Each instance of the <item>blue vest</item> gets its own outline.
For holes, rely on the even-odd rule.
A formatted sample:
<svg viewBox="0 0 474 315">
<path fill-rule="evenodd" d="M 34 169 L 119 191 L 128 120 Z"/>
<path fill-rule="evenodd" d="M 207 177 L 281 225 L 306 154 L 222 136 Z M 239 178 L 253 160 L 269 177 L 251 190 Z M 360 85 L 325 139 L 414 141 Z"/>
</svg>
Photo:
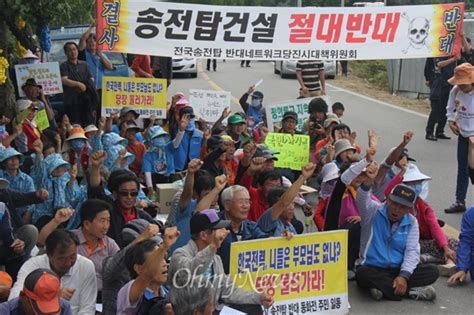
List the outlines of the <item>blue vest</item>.
<svg viewBox="0 0 474 315">
<path fill-rule="evenodd" d="M 373 266 L 383 268 L 400 268 L 403 262 L 408 235 L 413 224 L 411 219 L 417 220 L 408 214 L 403 216 L 396 229 L 392 232 L 392 225 L 388 217 L 387 210 L 387 205 L 386 205 L 376 213 L 372 221 L 371 234 L 369 238 L 369 243 L 367 244 L 365 258 L 362 262 L 363 265 Z"/>
<path fill-rule="evenodd" d="M 197 129 L 194 129 L 191 137 L 190 138 L 189 131 L 185 131 L 183 138 L 179 146 L 176 150 L 174 157 L 174 164 L 176 172 L 184 170 L 187 166 L 187 162 L 193 159 L 200 158 L 200 152 L 203 136 Z"/>
</svg>

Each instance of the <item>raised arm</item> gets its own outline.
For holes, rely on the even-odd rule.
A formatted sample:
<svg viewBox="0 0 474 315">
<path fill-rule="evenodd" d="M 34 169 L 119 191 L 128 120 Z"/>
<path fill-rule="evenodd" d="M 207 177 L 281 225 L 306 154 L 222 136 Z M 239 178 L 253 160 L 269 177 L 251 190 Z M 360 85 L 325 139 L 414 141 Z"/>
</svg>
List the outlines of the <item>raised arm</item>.
<svg viewBox="0 0 474 315">
<path fill-rule="evenodd" d="M 300 176 L 289 188 L 272 207 L 272 211 L 271 215 L 273 221 L 277 220 L 280 216 L 288 207 L 292 203 L 299 192 L 300 188 L 308 178 L 310 178 L 316 168 L 316 165 L 312 163 L 307 163 L 309 164 L 305 165 Z"/>
<path fill-rule="evenodd" d="M 185 114 L 181 119 L 179 123 L 178 130 L 178 131 L 174 139 L 173 140 L 173 148 L 177 149 L 179 146 L 184 136 L 185 130 L 190 120 L 190 114 Z"/>
<path fill-rule="evenodd" d="M 106 157 L 106 153 L 103 151 L 96 151 L 98 152 L 93 152 L 90 157 L 91 165 L 91 171 L 89 179 L 89 186 L 92 187 L 99 187 L 101 184 L 101 180 L 100 169 Z"/>
<path fill-rule="evenodd" d="M 215 177 L 215 185 L 211 192 L 202 198 L 199 202 L 196 207 L 195 212 L 199 212 L 206 209 L 210 208 L 211 205 L 213 201 L 217 198 L 220 193 L 225 187 L 227 183 L 227 178 L 225 174 Z"/>
<path fill-rule="evenodd" d="M 195 173 L 201 168 L 203 162 L 198 159 L 192 159 L 188 164 L 188 172 L 185 181 L 183 191 L 180 198 L 178 205 L 179 207 L 179 211 L 183 212 L 187 207 L 192 199 L 194 184 Z"/>
<path fill-rule="evenodd" d="M 387 172 L 390 170 L 394 163 L 398 161 L 401 154 L 405 148 L 409 143 L 414 135 L 413 131 L 408 131 L 404 133 L 402 142 L 392 151 L 382 164 L 378 171 L 377 177 L 375 179 L 375 184 L 379 185 L 383 183 L 385 179 Z"/>
<path fill-rule="evenodd" d="M 83 51 L 86 48 L 87 44 L 87 40 L 89 37 L 92 31 L 92 29 L 95 25 L 95 23 L 93 23 L 89 25 L 89 26 L 86 30 L 82 35 L 79 42 L 78 49 L 79 51 Z"/>
<path fill-rule="evenodd" d="M 74 213 L 74 209 L 67 208 L 63 208 L 57 210 L 55 215 L 53 219 L 49 222 L 41 229 L 39 233 L 37 242 L 39 246 L 43 247 L 48 236 L 62 224 L 69 220 L 72 216 Z"/>
<path fill-rule="evenodd" d="M 228 107 L 226 108 L 225 108 L 221 114 L 221 115 L 218 119 L 213 125 L 211 129 L 212 130 L 222 125 L 222 122 L 230 115 L 231 111 L 232 110 Z"/>
<path fill-rule="evenodd" d="M 102 51 L 97 47 L 96 53 L 99 58 L 101 63 L 103 64 L 104 68 L 108 70 L 112 70 L 114 67 L 113 65 L 108 58 L 104 55 Z"/>
<path fill-rule="evenodd" d="M 357 207 L 359 210 L 362 224 L 366 223 L 370 221 L 372 217 L 381 205 L 379 202 L 372 200 L 371 195 L 372 194 L 371 189 L 378 170 L 378 165 L 374 162 L 373 162 L 367 166 L 366 173 L 367 177 L 365 181 L 361 185 L 357 191 L 356 202 Z"/>
<path fill-rule="evenodd" d="M 179 232 L 176 227 L 168 227 L 165 231 L 163 242 L 146 258 L 144 265 L 144 272 L 140 273 L 132 285 L 130 291 L 129 295 L 129 299 L 131 304 L 135 304 L 142 295 L 146 288 L 149 287 L 156 275 L 161 273 L 165 270 L 161 270 L 163 265 L 162 262 L 166 257 L 167 252 L 170 247 L 175 243 L 180 233 Z"/>
<path fill-rule="evenodd" d="M 240 104 L 244 112 L 246 113 L 249 105 L 248 104 L 247 102 L 248 98 L 255 89 L 255 86 L 253 85 L 251 86 L 250 86 L 248 90 L 243 94 L 239 100 L 239 104 Z"/>
</svg>

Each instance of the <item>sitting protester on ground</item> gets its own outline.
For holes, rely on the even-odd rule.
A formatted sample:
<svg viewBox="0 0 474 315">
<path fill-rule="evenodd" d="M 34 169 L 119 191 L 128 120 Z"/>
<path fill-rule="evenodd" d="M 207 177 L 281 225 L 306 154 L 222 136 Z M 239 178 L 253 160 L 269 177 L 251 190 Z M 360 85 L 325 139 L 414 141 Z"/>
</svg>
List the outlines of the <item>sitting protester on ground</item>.
<svg viewBox="0 0 474 315">
<path fill-rule="evenodd" d="M 125 255 L 134 245 L 147 240 L 153 240 L 154 244 L 159 244 L 162 240 L 158 235 L 159 231 L 159 227 L 155 224 L 151 224 L 147 221 L 143 219 L 137 219 L 131 221 L 124 225 L 122 232 L 122 238 L 125 247 L 114 255 L 106 258 L 103 263 L 103 275 L 102 279 L 103 283 L 102 291 L 103 315 L 111 314 L 112 315 L 117 313 L 117 296 L 120 289 L 132 279 L 127 269 L 125 262 Z"/>
<path fill-rule="evenodd" d="M 176 240 L 179 234 L 177 227 L 169 227 L 165 231 L 163 242 L 158 244 L 152 240 L 146 240 L 135 244 L 129 249 L 125 255 L 125 262 L 128 271 L 133 279 L 123 286 L 118 293 L 117 298 L 117 314 L 123 315 L 132 314 L 164 314 L 166 308 L 171 308 L 168 297 L 168 290 L 165 286 L 168 274 L 168 266 L 166 260 L 167 251 Z"/>
<path fill-rule="evenodd" d="M 214 209 L 206 209 L 193 215 L 190 222 L 191 238 L 188 244 L 175 250 L 171 258 L 168 276 L 168 282 L 174 286 L 178 286 L 182 287 L 194 280 L 196 276 L 204 276 L 207 280 L 212 282 L 217 291 L 214 296 L 214 301 L 217 310 L 221 310 L 224 305 L 229 305 L 247 313 L 258 315 L 262 314 L 261 305 L 268 307 L 273 304 L 273 298 L 269 294 L 245 291 L 235 287 L 235 285 L 229 277 L 225 275 L 223 266 L 220 257 L 216 254 L 222 243 L 230 232 L 226 229 L 230 226 L 230 221 L 226 221 L 220 220 Z"/>
<path fill-rule="evenodd" d="M 69 301 L 74 315 L 88 315 L 95 314 L 97 293 L 97 282 L 93 263 L 89 259 L 77 254 L 78 239 L 73 232 L 63 229 L 59 229 L 52 232 L 46 240 L 46 254 L 41 255 L 30 258 L 21 268 L 18 274 L 18 278 L 13 287 L 10 293 L 9 300 L 16 298 L 20 295 L 21 288 L 26 284 L 25 280 L 32 271 L 39 268 L 51 268 L 58 276 L 61 280 L 61 296 Z"/>
<path fill-rule="evenodd" d="M 97 286 L 99 295 L 102 289 L 102 268 L 104 259 L 115 254 L 119 251 L 119 247 L 114 240 L 106 235 L 110 226 L 110 213 L 112 209 L 110 204 L 102 200 L 96 199 L 89 199 L 81 205 L 81 228 L 72 231 L 76 234 L 79 241 L 78 250 L 78 254 L 90 259 L 94 264 L 97 280 Z M 38 243 L 42 245 L 51 232 L 55 230 L 70 219 L 74 211 L 71 209 L 58 209 L 54 218 L 47 224 L 43 228 L 40 232 L 38 239 Z"/>
<path fill-rule="evenodd" d="M 101 181 L 100 168 L 105 159 L 105 151 L 94 152 L 91 156 L 91 170 L 88 189 L 89 188 L 88 194 L 89 198 L 102 199 L 114 207 L 110 212 L 110 227 L 108 230 L 107 235 L 113 239 L 123 249 L 122 237 L 121 233 L 124 225 L 130 221 L 138 218 L 142 218 L 152 223 L 152 219 L 150 215 L 140 208 L 136 207 L 142 202 L 137 202 L 137 197 L 139 193 L 140 185 L 138 179 L 135 174 L 127 170 L 117 170 L 111 173 L 109 177 L 107 186 L 113 196 L 110 196 L 106 193 L 104 185 Z"/>
<path fill-rule="evenodd" d="M 37 187 L 42 187 L 49 191 L 49 195 L 48 199 L 43 203 L 37 205 L 34 210 L 32 216 L 32 222 L 40 229 L 53 218 L 55 210 L 61 208 L 71 208 L 75 209 L 79 201 L 81 194 L 80 188 L 76 180 L 77 172 L 77 167 L 71 167 L 69 163 L 62 158 L 60 154 L 54 153 L 42 159 L 41 148 L 35 146 L 36 156 L 40 163 L 37 164 L 35 173 L 42 177 L 34 179 L 41 184 Z"/>
<path fill-rule="evenodd" d="M 321 188 L 319 194 L 317 207 L 314 214 L 313 219 L 318 230 L 319 231 L 324 231 L 325 214 L 329 199 L 333 191 L 337 181 L 339 177 L 339 168 L 333 163 L 329 163 L 324 165 L 321 171 L 321 175 L 322 179 Z"/>
<path fill-rule="evenodd" d="M 160 126 L 154 126 L 148 129 L 146 142 L 148 148 L 143 158 L 142 167 L 141 171 L 144 173 L 146 185 L 148 190 L 147 195 L 152 196 L 155 191 L 156 184 L 163 183 L 169 183 L 171 180 L 171 175 L 175 172 L 174 161 L 174 155 L 183 137 L 185 128 L 189 122 L 189 116 L 184 116 L 179 127 L 179 131 L 175 139 L 171 141 L 169 134 Z"/>
<path fill-rule="evenodd" d="M 388 184 L 395 176 L 400 170 L 400 166 L 406 164 L 411 161 L 412 162 L 417 162 L 408 153 L 406 147 L 409 143 L 414 135 L 413 131 L 408 131 L 404 133 L 402 142 L 398 146 L 391 149 L 387 157 L 380 165 L 376 179 L 372 189 L 374 194 L 379 200 L 383 202 L 386 198 L 385 193 L 385 188 Z"/>
<path fill-rule="evenodd" d="M 324 231 L 340 229 L 344 229 L 348 230 L 348 279 L 352 281 L 355 277 L 354 269 L 356 261 L 359 257 L 361 226 L 361 218 L 360 211 L 356 202 L 357 190 L 367 177 L 366 171 L 368 164 L 372 162 L 374 153 L 376 149 L 373 142 L 367 151 L 365 159 L 351 165 L 345 171 L 346 165 L 341 166 L 342 174 L 336 183 L 333 191 L 329 199 L 325 215 Z M 374 195 L 371 195 L 371 200 L 379 201 Z M 374 133 L 373 137 L 376 137 Z"/>
<path fill-rule="evenodd" d="M 340 102 L 335 102 L 332 106 L 332 113 L 334 113 L 340 119 L 344 114 L 345 109 L 344 105 Z"/>
<path fill-rule="evenodd" d="M 63 155 L 64 160 L 68 161 L 72 165 L 77 165 L 78 169 L 78 176 L 79 180 L 87 176 L 88 170 L 89 156 L 92 150 L 89 144 L 83 128 L 79 125 L 75 125 L 69 133 L 68 137 L 64 143 L 62 152 L 64 152 Z"/>
<path fill-rule="evenodd" d="M 185 180 L 184 187 L 179 200 L 177 207 L 174 209 L 173 218 L 168 218 L 170 223 L 172 219 L 180 232 L 180 235 L 175 243 L 171 246 L 170 253 L 171 254 L 178 248 L 184 246 L 191 239 L 189 226 L 192 215 L 194 213 L 199 202 L 214 189 L 219 178 L 225 178 L 224 174 L 215 178 L 206 171 L 200 170 L 202 163 L 199 159 L 194 159 L 188 163 L 188 172 Z M 217 207 L 217 196 L 211 202 L 212 207 Z M 219 191 L 225 186 L 225 181 Z"/>
<path fill-rule="evenodd" d="M 4 303 L 0 304 L 0 314 L 5 315 L 15 315 L 19 314 L 30 315 L 47 314 L 70 315 L 74 315 L 69 302 L 65 299 L 61 297 L 61 282 L 57 275 L 52 271 L 46 268 L 39 268 L 30 272 L 25 279 L 23 287 L 18 297 Z"/>
<path fill-rule="evenodd" d="M 258 226 L 266 233 L 270 233 L 274 236 L 281 236 L 286 234 L 285 230 L 294 234 L 298 233 L 291 223 L 294 216 L 295 207 L 294 200 L 298 193 L 300 188 L 304 183 L 313 173 L 316 167 L 316 165 L 312 163 L 308 163 L 302 170 L 302 172 L 298 179 L 288 188 L 284 187 L 278 187 L 270 189 L 267 196 L 267 199 L 269 207 L 261 216 L 258 220 Z"/>
<path fill-rule="evenodd" d="M 419 231 L 417 220 L 409 213 L 416 201 L 416 193 L 412 188 L 402 184 L 395 186 L 384 204 L 371 199 L 371 187 L 377 174 L 378 167 L 372 162 L 367 168 L 366 172 L 367 178 L 357 191 L 356 202 L 361 215 L 361 265 L 356 272 L 356 280 L 359 287 L 369 289 L 373 298 L 379 300 L 384 297 L 390 300 L 399 301 L 405 296 L 419 300 L 435 300 L 435 290 L 430 284 L 434 283 L 438 277 L 438 271 L 435 266 L 427 264 L 418 265 L 420 258 Z"/>
<path fill-rule="evenodd" d="M 357 136 L 356 132 L 351 132 L 350 127 L 345 124 L 340 123 L 334 126 L 331 131 L 331 137 L 332 143 L 330 140 L 319 152 L 319 161 L 323 164 L 329 163 L 335 159 L 337 163 L 348 162 L 353 155 L 349 153 L 344 153 L 346 151 L 339 151 L 340 146 L 347 150 L 348 146 L 346 141 L 342 142 L 339 140 L 346 140 L 354 150 L 354 154 L 360 154 L 362 151 L 361 147 L 357 144 L 355 142 Z M 339 154 L 337 152 L 344 154 L 338 158 Z M 333 118 L 329 118 L 324 122 L 329 121 Z M 339 146 L 336 149 L 336 144 Z"/>
<path fill-rule="evenodd" d="M 9 148 L 5 149 L 0 149 L 0 177 L 1 177 L 9 181 L 9 188 L 18 191 L 25 193 L 36 191 L 33 180 L 29 175 L 21 171 L 20 167 L 24 160 L 24 156 L 13 148 Z M 35 206 L 33 205 L 16 208 L 23 221 L 23 223 L 27 224 L 31 222 L 31 217 Z"/>
<path fill-rule="evenodd" d="M 229 275 L 230 251 L 231 243 L 239 241 L 268 237 L 270 233 L 264 233 L 258 226 L 256 222 L 250 221 L 247 218 L 252 203 L 248 191 L 245 187 L 238 185 L 228 187 L 222 191 L 221 198 L 221 203 L 224 209 L 218 213 L 220 220 L 230 220 L 230 232 L 221 245 L 217 252 L 223 263 L 225 273 Z M 223 186 L 215 187 L 215 188 L 199 202 L 196 210 L 199 211 L 210 207 L 212 203 L 218 196 Z"/>
<path fill-rule="evenodd" d="M 278 171 L 274 170 L 259 171 L 265 166 L 266 158 L 264 157 L 256 157 L 251 160 L 250 166 L 241 178 L 240 183 L 243 186 L 248 189 L 252 202 L 252 206 L 249 213 L 248 219 L 256 222 L 269 207 L 267 197 L 270 189 L 281 186 L 282 184 L 282 178 Z M 257 187 L 256 189 L 253 185 L 253 181 L 254 177 L 258 172 Z"/>
<path fill-rule="evenodd" d="M 126 151 L 134 155 L 134 161 L 129 165 L 129 169 L 133 172 L 138 176 L 142 175 L 141 174 L 142 165 L 143 157 L 146 151 L 146 146 L 141 142 L 137 140 L 136 134 L 141 132 L 141 130 L 138 126 L 134 121 L 129 121 L 121 123 L 121 129 L 124 131 L 121 133 L 126 140 L 127 138 L 127 142 Z"/>
<path fill-rule="evenodd" d="M 474 206 L 471 207 L 464 213 L 461 224 L 461 228 L 457 253 L 456 268 L 457 272 L 448 279 L 448 284 L 451 285 L 455 284 L 458 282 L 464 282 L 467 276 L 468 271 L 471 277 L 471 281 L 474 281 L 474 260 L 472 259 L 474 252 Z"/>
<path fill-rule="evenodd" d="M 188 285 L 179 288 L 173 287 L 170 288 L 169 298 L 173 306 L 174 315 L 213 315 L 215 311 L 215 306 L 214 302 L 215 290 L 212 283 L 208 281 L 203 275 L 195 277 Z"/>
<path fill-rule="evenodd" d="M 448 239 L 438 223 L 438 219 L 433 208 L 427 203 L 421 195 L 423 188 L 423 183 L 432 178 L 420 172 L 417 166 L 411 163 L 400 164 L 401 170 L 392 180 L 385 189 L 385 195 L 388 196 L 390 192 L 394 187 L 402 182 L 413 189 L 416 193 L 416 199 L 414 207 L 410 213 L 417 218 L 420 231 L 420 251 L 421 255 L 420 260 L 421 263 L 434 263 L 439 264 L 438 269 L 441 276 L 450 276 L 455 272 L 456 252 L 458 245 L 458 241 L 454 239 Z"/>
</svg>

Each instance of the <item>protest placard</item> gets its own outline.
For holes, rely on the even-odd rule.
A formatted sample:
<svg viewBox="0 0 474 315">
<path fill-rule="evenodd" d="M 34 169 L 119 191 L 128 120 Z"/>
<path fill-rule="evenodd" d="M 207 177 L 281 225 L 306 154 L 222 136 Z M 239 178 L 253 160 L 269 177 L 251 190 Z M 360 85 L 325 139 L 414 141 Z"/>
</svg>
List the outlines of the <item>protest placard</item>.
<svg viewBox="0 0 474 315">
<path fill-rule="evenodd" d="M 221 115 L 224 109 L 230 107 L 231 93 L 226 91 L 203 90 L 195 89 L 191 89 L 189 92 L 189 104 L 193 107 L 195 115 L 203 119 L 208 122 L 216 122 Z"/>
<path fill-rule="evenodd" d="M 47 114 L 45 109 L 44 108 L 40 110 L 39 110 L 34 120 L 39 129 L 42 131 L 46 129 L 50 126 Z M 30 112 L 30 110 L 29 109 L 25 109 L 19 113 L 13 123 L 15 125 L 22 123 L 27 116 Z"/>
<path fill-rule="evenodd" d="M 280 152 L 274 155 L 279 159 L 275 163 L 275 167 L 283 168 L 287 168 L 300 171 L 309 161 L 309 148 L 310 140 L 308 135 L 295 135 L 280 133 L 270 133 L 266 136 L 265 143 L 270 149 Z"/>
<path fill-rule="evenodd" d="M 235 284 L 241 289 L 261 292 L 265 290 L 274 297 L 275 302 L 269 310 L 269 314 L 296 314 L 335 313 L 348 313 L 347 256 L 347 229 L 328 232 L 320 232 L 295 236 L 290 240 L 281 237 L 246 241 L 233 242 L 231 246 L 230 269 L 230 275 Z"/>
<path fill-rule="evenodd" d="M 38 111 L 36 118 L 35 116 L 35 121 L 39 129 L 42 131 L 46 129 L 50 126 L 47 114 L 45 109 L 41 109 L 43 110 Z"/>
<path fill-rule="evenodd" d="M 43 94 L 48 95 L 61 94 L 63 90 L 59 67 L 58 62 L 51 62 L 47 63 L 23 64 L 15 65 L 15 69 L 17 84 L 19 88 L 18 90 L 20 97 L 26 97 L 21 87 L 27 79 L 34 78 L 37 84 L 41 85 Z"/>
<path fill-rule="evenodd" d="M 265 105 L 266 117 L 269 131 L 274 132 L 279 130 L 282 126 L 281 121 L 285 112 L 290 111 L 295 111 L 298 115 L 298 119 L 297 123 L 296 130 L 301 131 L 303 126 L 304 121 L 309 118 L 308 107 L 310 102 L 314 97 L 306 98 L 282 102 L 283 103 Z M 325 100 L 329 108 L 331 105 L 331 100 L 329 96 L 321 96 L 321 98 Z"/>
<path fill-rule="evenodd" d="M 158 118 L 166 118 L 166 102 L 167 84 L 166 79 L 132 78 L 127 77 L 111 77 L 103 76 L 102 103 L 102 115 L 109 116 L 112 111 L 120 111 L 121 108 L 126 106 L 131 107 L 144 118 L 154 114 Z"/>
<path fill-rule="evenodd" d="M 458 55 L 461 51 L 464 7 L 464 3 L 397 6 L 345 7 L 299 7 L 225 6 L 151 1 L 97 0 L 96 5 L 97 37 L 100 48 L 104 51 L 114 51 L 128 53 L 178 57 L 259 60 L 344 60 L 421 58 Z"/>
</svg>

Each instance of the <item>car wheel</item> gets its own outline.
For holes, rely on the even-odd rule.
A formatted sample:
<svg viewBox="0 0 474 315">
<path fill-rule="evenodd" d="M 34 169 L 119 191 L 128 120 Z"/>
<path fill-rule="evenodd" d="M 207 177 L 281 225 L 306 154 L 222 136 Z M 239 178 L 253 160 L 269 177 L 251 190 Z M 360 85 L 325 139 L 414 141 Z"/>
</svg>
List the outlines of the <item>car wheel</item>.
<svg viewBox="0 0 474 315">
<path fill-rule="evenodd" d="M 333 79 L 331 80 L 335 79 L 335 75 L 328 75 L 327 78 L 329 79 Z"/>
<path fill-rule="evenodd" d="M 280 71 L 280 76 L 282 79 L 290 77 L 289 76 L 289 75 L 284 73 L 283 71 Z"/>
<path fill-rule="evenodd" d="M 280 72 L 281 71 L 277 70 L 276 65 L 275 63 L 274 65 L 274 74 L 279 74 Z"/>
<path fill-rule="evenodd" d="M 197 73 L 194 73 L 190 74 L 190 77 L 193 78 L 197 78 Z"/>
</svg>

